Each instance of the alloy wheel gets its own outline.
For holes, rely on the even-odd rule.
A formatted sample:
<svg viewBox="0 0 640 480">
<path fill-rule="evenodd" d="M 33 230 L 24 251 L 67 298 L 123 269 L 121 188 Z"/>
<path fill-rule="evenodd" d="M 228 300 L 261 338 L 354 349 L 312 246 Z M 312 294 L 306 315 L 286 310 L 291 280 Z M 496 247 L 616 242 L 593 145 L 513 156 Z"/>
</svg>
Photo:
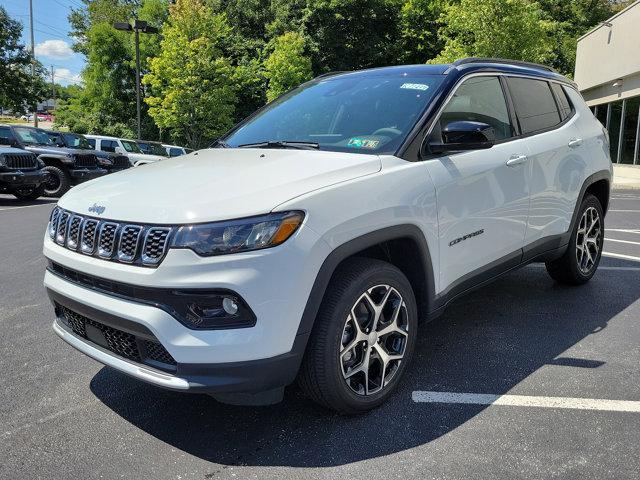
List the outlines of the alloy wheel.
<svg viewBox="0 0 640 480">
<path fill-rule="evenodd" d="M 602 232 L 600 216 L 595 207 L 588 207 L 584 212 L 580 220 L 576 237 L 576 258 L 578 266 L 582 274 L 587 275 L 593 268 L 597 260 L 602 244 Z"/>
<path fill-rule="evenodd" d="M 341 340 L 339 360 L 344 380 L 352 391 L 359 395 L 369 396 L 380 392 L 394 377 L 404 357 L 408 339 L 409 325 L 407 309 L 401 294 L 394 288 L 388 285 L 379 285 L 369 289 L 359 297 L 352 307 L 344 325 Z"/>
</svg>

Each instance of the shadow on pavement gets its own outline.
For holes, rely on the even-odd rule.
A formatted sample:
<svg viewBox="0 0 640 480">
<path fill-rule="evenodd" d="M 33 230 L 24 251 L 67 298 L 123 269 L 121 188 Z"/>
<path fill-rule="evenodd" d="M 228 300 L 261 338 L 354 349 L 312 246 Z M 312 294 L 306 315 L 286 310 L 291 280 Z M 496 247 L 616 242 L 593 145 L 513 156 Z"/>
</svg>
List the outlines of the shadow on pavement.
<svg viewBox="0 0 640 480">
<path fill-rule="evenodd" d="M 336 466 L 383 456 L 425 444 L 459 427 L 487 407 L 469 405 L 413 404 L 410 391 L 423 390 L 486 393 L 505 393 L 542 366 L 550 364 L 597 368 L 604 363 L 596 359 L 569 358 L 561 354 L 587 336 L 596 335 L 607 327 L 607 322 L 640 297 L 640 282 L 630 282 L 621 293 L 613 282 L 595 280 L 581 287 L 563 287 L 551 281 L 543 268 L 532 267 L 518 271 L 458 301 L 438 320 L 422 326 L 413 362 L 401 387 L 385 405 L 369 414 L 356 417 L 341 417 L 315 406 L 295 387 L 290 387 L 283 403 L 275 406 L 259 408 L 235 407 L 221 404 L 207 396 L 168 392 L 139 382 L 106 367 L 92 378 L 91 390 L 104 404 L 130 423 L 176 448 L 203 459 L 220 464 L 225 468 L 236 465 L 314 467 Z"/>
</svg>

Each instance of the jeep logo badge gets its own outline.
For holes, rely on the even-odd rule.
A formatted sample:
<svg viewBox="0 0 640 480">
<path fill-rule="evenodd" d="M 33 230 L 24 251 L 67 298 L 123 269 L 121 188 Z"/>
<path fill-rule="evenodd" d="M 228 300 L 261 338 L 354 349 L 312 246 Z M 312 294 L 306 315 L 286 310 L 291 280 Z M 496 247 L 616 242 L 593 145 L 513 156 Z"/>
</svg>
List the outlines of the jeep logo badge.
<svg viewBox="0 0 640 480">
<path fill-rule="evenodd" d="M 95 213 L 98 215 L 100 215 L 104 212 L 106 207 L 94 203 L 93 205 L 88 208 L 88 211 L 91 212 Z"/>
</svg>

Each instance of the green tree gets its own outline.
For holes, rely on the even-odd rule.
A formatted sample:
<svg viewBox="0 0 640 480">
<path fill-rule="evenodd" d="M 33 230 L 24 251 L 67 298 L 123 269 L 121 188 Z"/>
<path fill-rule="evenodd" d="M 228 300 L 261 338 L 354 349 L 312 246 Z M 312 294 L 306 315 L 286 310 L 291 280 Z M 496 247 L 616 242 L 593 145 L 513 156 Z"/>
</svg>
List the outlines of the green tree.
<svg viewBox="0 0 640 480">
<path fill-rule="evenodd" d="M 527 0 L 462 0 L 458 3 L 449 5 L 441 18 L 442 26 L 439 31 L 439 35 L 444 42 L 444 47 L 441 53 L 433 59 L 431 63 L 447 63 L 463 57 L 497 57 L 545 63 L 552 57 L 553 45 L 551 33 L 556 26 L 555 22 L 547 18 L 537 3 Z"/>
<path fill-rule="evenodd" d="M 312 78 L 311 60 L 304 55 L 305 41 L 303 37 L 298 33 L 292 32 L 288 32 L 276 38 L 273 43 L 273 52 L 265 59 L 266 76 L 269 81 L 267 93 L 267 99 L 270 101 L 289 90 Z"/>
<path fill-rule="evenodd" d="M 22 27 L 20 23 L 11 19 L 4 8 L 0 5 L 0 106 L 10 109 L 15 113 L 23 113 L 29 108 L 33 108 L 37 102 L 42 100 L 46 97 L 50 90 L 47 86 L 44 79 L 45 71 L 41 64 L 36 61 L 36 77 L 32 78 L 31 67 L 33 59 L 30 54 L 20 42 Z"/>
<path fill-rule="evenodd" d="M 206 145 L 214 138 L 225 132 L 232 125 L 236 95 L 236 88 L 234 84 L 234 69 L 228 58 L 224 57 L 221 47 L 232 32 L 224 14 L 216 13 L 200 0 L 178 0 L 169 9 L 169 17 L 164 27 L 160 54 L 149 61 L 150 72 L 144 77 L 144 83 L 151 87 L 152 95 L 145 99 L 149 107 L 149 113 L 159 127 L 168 130 L 174 139 L 184 139 L 192 148 L 199 148 Z"/>
<path fill-rule="evenodd" d="M 399 51 L 397 18 L 402 4 L 397 0 L 308 0 L 303 15 L 302 28 L 307 40 L 315 74 L 397 64 Z"/>
<path fill-rule="evenodd" d="M 401 49 L 399 56 L 400 63 L 411 64 L 423 63 L 439 54 L 443 47 L 443 42 L 438 35 L 438 30 L 443 26 L 440 19 L 448 3 L 447 0 L 406 0 L 403 4 L 399 14 L 398 21 L 400 30 L 399 35 Z"/>
</svg>

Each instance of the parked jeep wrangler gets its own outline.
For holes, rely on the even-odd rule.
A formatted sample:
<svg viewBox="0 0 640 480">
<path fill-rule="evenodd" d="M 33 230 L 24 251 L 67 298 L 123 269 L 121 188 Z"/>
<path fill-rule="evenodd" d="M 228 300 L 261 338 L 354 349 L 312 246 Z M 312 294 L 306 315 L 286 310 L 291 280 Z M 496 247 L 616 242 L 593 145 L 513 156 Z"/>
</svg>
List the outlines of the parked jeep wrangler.
<svg viewBox="0 0 640 480">
<path fill-rule="evenodd" d="M 48 175 L 44 168 L 44 163 L 38 160 L 35 154 L 23 150 L 10 147 L 0 147 L 0 193 L 9 193 L 21 200 L 34 200 L 43 195 Z"/>
<path fill-rule="evenodd" d="M 97 157 L 93 151 L 88 150 L 59 147 L 52 143 L 45 130 L 33 127 L 14 125 L 0 125 L 0 145 L 6 145 L 27 150 L 37 155 L 45 164 L 44 170 L 48 172 L 48 177 L 44 192 L 48 196 L 60 196 L 67 192 L 71 186 L 107 174 L 106 170 L 98 167 Z"/>
<path fill-rule="evenodd" d="M 46 132 L 49 136 L 51 140 L 56 146 L 69 148 L 79 150 L 91 150 L 96 155 L 98 163 L 100 167 L 106 169 L 108 173 L 112 173 L 130 168 L 131 165 L 127 156 L 122 154 L 94 150 L 87 138 L 83 135 L 75 133 L 61 132 L 47 130 Z"/>
</svg>

